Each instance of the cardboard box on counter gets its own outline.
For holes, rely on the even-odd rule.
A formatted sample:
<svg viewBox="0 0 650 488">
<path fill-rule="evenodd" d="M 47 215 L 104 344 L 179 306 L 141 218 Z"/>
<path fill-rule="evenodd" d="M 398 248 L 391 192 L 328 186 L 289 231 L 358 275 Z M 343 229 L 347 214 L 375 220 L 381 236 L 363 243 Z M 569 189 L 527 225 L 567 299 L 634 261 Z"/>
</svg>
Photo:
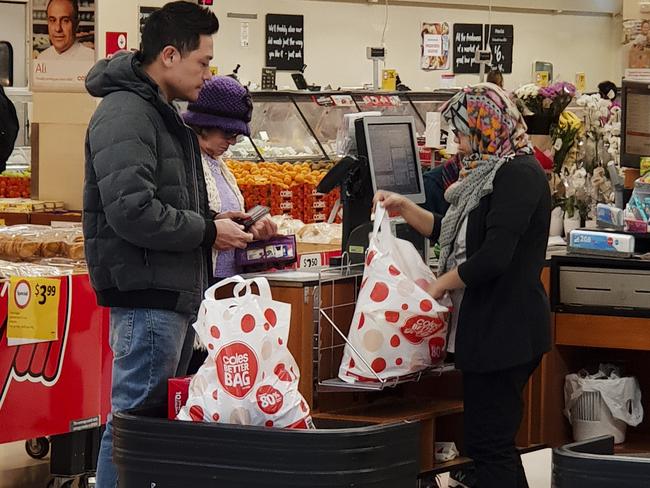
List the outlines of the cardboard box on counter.
<svg viewBox="0 0 650 488">
<path fill-rule="evenodd" d="M 341 256 L 341 248 L 340 244 L 325 244 L 303 243 L 297 243 L 297 252 L 298 254 L 295 268 L 300 269 L 318 268 L 320 267 L 329 265 L 331 258 Z"/>
<path fill-rule="evenodd" d="M 624 188 L 629 189 L 633 189 L 635 185 L 635 181 L 640 177 L 640 170 L 632 168 L 624 168 Z"/>
<path fill-rule="evenodd" d="M 341 244 L 319 244 L 299 242 L 297 244 L 297 252 L 299 256 L 301 254 L 323 252 L 338 251 L 342 250 L 341 249 Z"/>
<path fill-rule="evenodd" d="M 79 212 L 40 212 L 30 214 L 30 223 L 38 225 L 50 225 L 54 222 L 66 222 L 81 223 L 82 214 Z"/>
<path fill-rule="evenodd" d="M 186 377 L 168 378 L 168 418 L 172 420 L 176 419 L 177 414 L 187 401 L 189 393 L 189 387 L 192 376 L 184 376 Z"/>
<path fill-rule="evenodd" d="M 30 223 L 30 213 L 10 212 L 0 212 L 0 225 L 8 225 L 6 226 L 26 224 Z"/>
</svg>

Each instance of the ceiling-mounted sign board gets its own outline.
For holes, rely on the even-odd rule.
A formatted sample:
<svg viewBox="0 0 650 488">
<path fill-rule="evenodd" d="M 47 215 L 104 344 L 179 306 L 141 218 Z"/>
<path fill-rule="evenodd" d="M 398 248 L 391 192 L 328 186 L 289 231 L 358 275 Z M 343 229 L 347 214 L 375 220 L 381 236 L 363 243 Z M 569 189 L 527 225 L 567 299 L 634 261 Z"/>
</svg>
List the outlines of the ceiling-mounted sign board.
<svg viewBox="0 0 650 488">
<path fill-rule="evenodd" d="M 480 65 L 474 61 L 476 51 L 482 49 L 484 40 L 483 35 L 483 24 L 454 24 L 453 41 L 453 51 L 454 55 L 453 68 L 453 72 L 458 74 L 479 73 L 480 69 Z"/>
<path fill-rule="evenodd" d="M 266 57 L 265 66 L 274 67 L 278 70 L 291 71 L 301 71 L 304 65 L 304 17 L 299 15 L 266 14 Z"/>
<path fill-rule="evenodd" d="M 492 67 L 497 69 L 503 73 L 512 73 L 514 37 L 514 25 L 498 25 L 494 24 L 485 26 L 485 37 L 486 43 L 490 45 L 485 47 L 492 51 Z"/>
</svg>

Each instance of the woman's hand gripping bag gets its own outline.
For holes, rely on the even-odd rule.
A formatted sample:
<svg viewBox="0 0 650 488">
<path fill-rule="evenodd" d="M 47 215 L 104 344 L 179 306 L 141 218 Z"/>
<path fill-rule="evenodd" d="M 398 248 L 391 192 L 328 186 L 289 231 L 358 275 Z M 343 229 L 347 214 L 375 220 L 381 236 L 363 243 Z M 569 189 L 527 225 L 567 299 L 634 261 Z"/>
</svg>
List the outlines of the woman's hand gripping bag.
<svg viewBox="0 0 650 488">
<path fill-rule="evenodd" d="M 377 206 L 373 231 L 371 235 L 364 274 L 338 377 L 347 383 L 364 382 L 378 382 L 419 372 L 441 361 L 446 347 L 447 323 L 449 308 L 435 301 L 425 290 L 436 278 L 411 243 L 393 236 L 390 230 L 390 224 L 384 208 Z"/>
<path fill-rule="evenodd" d="M 188 400 L 177 416 L 178 420 L 187 420 L 285 428 L 312 428 L 312 423 L 308 406 L 298 390 L 299 369 L 287 347 L 290 323 L 291 305 L 272 300 L 269 284 L 263 277 L 249 281 L 237 276 L 221 282 L 206 291 L 194 328 L 208 352 L 208 358 L 190 382 Z M 215 299 L 215 290 L 233 282 L 237 283 L 234 289 L 234 297 L 220 300 Z M 259 295 L 253 294 L 250 287 L 254 282 L 258 287 Z"/>
</svg>

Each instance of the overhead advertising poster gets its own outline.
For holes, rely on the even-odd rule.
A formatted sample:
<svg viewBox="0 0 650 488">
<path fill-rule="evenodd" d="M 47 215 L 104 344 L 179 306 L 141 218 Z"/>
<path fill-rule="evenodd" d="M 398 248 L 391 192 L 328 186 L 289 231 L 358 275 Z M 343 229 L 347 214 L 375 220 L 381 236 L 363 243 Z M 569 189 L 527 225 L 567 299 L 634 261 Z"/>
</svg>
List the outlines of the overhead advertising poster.
<svg viewBox="0 0 650 488">
<path fill-rule="evenodd" d="M 450 68 L 450 27 L 448 23 L 444 22 L 442 23 L 422 23 L 421 36 L 421 70 L 445 70 Z"/>
<path fill-rule="evenodd" d="M 454 61 L 453 72 L 457 74 L 468 74 L 480 72 L 480 64 L 475 61 L 475 55 L 477 51 L 482 49 L 484 44 L 483 31 L 483 24 L 462 24 L 458 23 L 454 24 L 453 45 Z"/>
<path fill-rule="evenodd" d="M 32 31 L 33 41 L 32 64 L 32 86 L 35 91 L 83 91 L 86 75 L 95 62 L 95 0 L 32 0 Z"/>
<path fill-rule="evenodd" d="M 304 65 L 304 17 L 299 15 L 266 14 L 266 55 L 265 66 L 270 67 L 274 67 L 278 70 L 289 71 L 300 71 Z"/>
<path fill-rule="evenodd" d="M 489 48 L 492 53 L 492 68 L 498 69 L 500 72 L 509 74 L 512 73 L 514 37 L 514 25 L 485 25 L 485 38 Z"/>
</svg>

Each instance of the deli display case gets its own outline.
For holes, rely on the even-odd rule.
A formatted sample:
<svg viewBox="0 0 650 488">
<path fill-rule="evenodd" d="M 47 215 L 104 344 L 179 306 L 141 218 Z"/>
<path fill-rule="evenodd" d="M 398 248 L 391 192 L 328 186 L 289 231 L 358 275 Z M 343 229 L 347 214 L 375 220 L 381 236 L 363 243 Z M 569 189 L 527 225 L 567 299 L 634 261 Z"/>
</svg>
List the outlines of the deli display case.
<svg viewBox="0 0 650 488">
<path fill-rule="evenodd" d="M 411 102 L 408 96 L 409 92 L 383 93 L 377 93 L 357 92 L 353 96 L 361 111 L 380 111 L 382 115 L 401 116 L 413 116 L 416 123 L 416 129 L 419 136 L 424 135 L 426 117 L 419 113 Z"/>
<path fill-rule="evenodd" d="M 250 124 L 251 135 L 229 149 L 224 157 L 251 160 L 273 161 L 318 160 L 327 159 L 319 142 L 314 135 L 313 131 L 299 111 L 292 95 L 288 92 L 258 92 L 252 93 L 253 103 L 253 112 Z"/>
<path fill-rule="evenodd" d="M 439 90 L 432 92 L 407 92 L 406 95 L 416 111 L 423 119 L 426 123 L 426 114 L 429 112 L 438 112 L 444 103 L 454 96 L 458 92 L 455 90 Z"/>
<path fill-rule="evenodd" d="M 426 113 L 437 109 L 456 92 L 449 90 L 428 92 L 340 92 L 276 91 L 252 92 L 253 106 L 250 137 L 243 138 L 225 154 L 225 158 L 246 161 L 276 161 L 280 162 L 311 161 L 332 161 L 338 159 L 336 144 L 338 130 L 342 126 L 345 114 L 366 111 L 378 111 L 385 115 L 414 116 L 418 136 L 423 136 L 426 125 Z"/>
<path fill-rule="evenodd" d="M 337 150 L 336 143 L 339 128 L 343 126 L 345 114 L 359 112 L 359 108 L 355 103 L 351 94 L 342 94 L 337 92 L 327 93 L 323 92 L 317 94 L 303 93 L 292 95 L 297 107 L 319 142 L 327 158 L 331 160 L 337 159 Z"/>
</svg>

